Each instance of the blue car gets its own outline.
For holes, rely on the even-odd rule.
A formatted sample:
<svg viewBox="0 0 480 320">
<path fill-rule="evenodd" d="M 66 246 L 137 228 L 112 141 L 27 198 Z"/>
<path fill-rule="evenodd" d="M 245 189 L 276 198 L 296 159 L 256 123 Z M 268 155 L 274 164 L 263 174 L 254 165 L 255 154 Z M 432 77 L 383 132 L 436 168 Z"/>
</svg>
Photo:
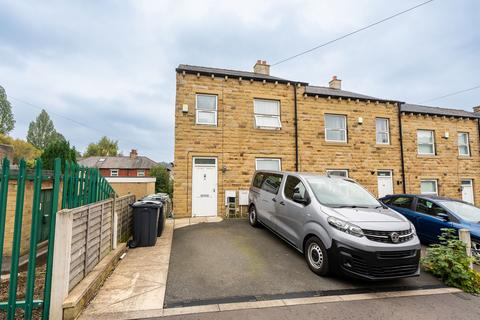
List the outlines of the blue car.
<svg viewBox="0 0 480 320">
<path fill-rule="evenodd" d="M 466 202 L 454 199 L 436 196 L 423 195 L 400 194 L 402 195 L 390 195 L 379 199 L 387 206 L 402 214 L 413 223 L 420 241 L 425 244 L 437 243 L 442 228 L 452 228 L 457 230 L 465 228 L 470 230 L 472 243 L 472 253 L 480 258 L 480 209 Z"/>
</svg>

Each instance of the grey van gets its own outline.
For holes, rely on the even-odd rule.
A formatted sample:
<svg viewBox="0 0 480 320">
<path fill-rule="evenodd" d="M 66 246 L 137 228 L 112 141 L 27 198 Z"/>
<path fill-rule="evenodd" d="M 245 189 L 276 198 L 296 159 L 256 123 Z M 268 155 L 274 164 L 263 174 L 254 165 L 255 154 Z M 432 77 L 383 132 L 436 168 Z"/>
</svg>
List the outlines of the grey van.
<svg viewBox="0 0 480 320">
<path fill-rule="evenodd" d="M 325 275 L 331 271 L 338 271 L 356 277 L 373 280 L 389 279 L 415 276 L 419 275 L 420 244 L 413 225 L 403 216 L 379 202 L 376 198 L 354 180 L 346 178 L 305 173 L 262 171 L 257 171 L 254 176 L 249 194 L 249 223 L 255 227 L 262 224 L 276 234 L 303 254 L 310 269 L 318 275 Z"/>
</svg>

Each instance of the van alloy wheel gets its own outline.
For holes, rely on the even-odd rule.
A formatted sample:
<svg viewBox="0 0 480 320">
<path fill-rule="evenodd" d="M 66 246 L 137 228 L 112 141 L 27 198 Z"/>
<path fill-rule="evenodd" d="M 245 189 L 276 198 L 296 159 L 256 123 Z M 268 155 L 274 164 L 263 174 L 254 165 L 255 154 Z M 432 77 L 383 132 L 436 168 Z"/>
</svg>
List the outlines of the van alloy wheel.
<svg viewBox="0 0 480 320">
<path fill-rule="evenodd" d="M 480 242 L 475 241 L 471 241 L 472 249 L 472 255 L 480 259 Z"/>
<path fill-rule="evenodd" d="M 321 269 L 323 264 L 323 253 L 320 247 L 317 243 L 313 242 L 309 245 L 308 250 L 308 258 L 310 263 L 313 267 L 317 269 Z"/>
</svg>

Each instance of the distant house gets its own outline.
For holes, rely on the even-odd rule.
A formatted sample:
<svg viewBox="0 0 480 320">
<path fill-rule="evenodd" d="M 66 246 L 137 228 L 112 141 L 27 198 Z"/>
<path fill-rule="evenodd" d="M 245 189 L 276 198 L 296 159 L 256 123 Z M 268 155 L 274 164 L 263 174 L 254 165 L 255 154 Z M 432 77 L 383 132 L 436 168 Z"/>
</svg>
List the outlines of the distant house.
<svg viewBox="0 0 480 320">
<path fill-rule="evenodd" d="M 150 176 L 150 169 L 158 163 L 145 156 L 138 156 L 137 149 L 132 149 L 129 156 L 96 156 L 80 159 L 78 160 L 78 164 L 88 167 L 92 167 L 99 168 L 101 175 L 105 177 L 112 186 L 117 194 L 120 196 L 127 194 L 135 194 L 136 198 L 138 199 L 144 196 L 155 192 L 155 178 Z"/>
<path fill-rule="evenodd" d="M 129 156 L 94 156 L 81 159 L 77 162 L 81 165 L 88 167 L 95 167 L 100 169 L 102 176 L 107 177 L 148 177 L 151 168 L 157 164 L 156 162 L 145 156 L 138 156 L 138 153 L 136 149 L 132 149 Z"/>
</svg>

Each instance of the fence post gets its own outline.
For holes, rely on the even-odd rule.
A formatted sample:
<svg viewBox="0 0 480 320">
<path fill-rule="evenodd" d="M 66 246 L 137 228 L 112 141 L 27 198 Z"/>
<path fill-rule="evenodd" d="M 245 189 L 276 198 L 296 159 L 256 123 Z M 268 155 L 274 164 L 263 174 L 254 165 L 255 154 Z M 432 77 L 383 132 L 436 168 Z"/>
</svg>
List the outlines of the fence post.
<svg viewBox="0 0 480 320">
<path fill-rule="evenodd" d="M 459 239 L 466 244 L 466 252 L 468 257 L 472 257 L 471 239 L 470 235 L 470 231 L 467 229 L 460 229 L 459 232 Z M 473 263 L 470 263 L 470 268 L 473 269 Z"/>
<path fill-rule="evenodd" d="M 54 245 L 53 268 L 53 274 L 54 276 L 52 280 L 50 304 L 50 315 L 51 319 L 63 319 L 63 301 L 68 295 L 69 290 L 71 255 L 71 249 L 73 226 L 73 211 L 66 209 L 58 212 L 56 216 L 55 241 Z"/>
<path fill-rule="evenodd" d="M 112 206 L 112 250 L 114 250 L 117 248 L 118 240 L 118 214 L 116 209 L 116 205 L 117 201 L 115 196 L 113 197 Z"/>
</svg>

